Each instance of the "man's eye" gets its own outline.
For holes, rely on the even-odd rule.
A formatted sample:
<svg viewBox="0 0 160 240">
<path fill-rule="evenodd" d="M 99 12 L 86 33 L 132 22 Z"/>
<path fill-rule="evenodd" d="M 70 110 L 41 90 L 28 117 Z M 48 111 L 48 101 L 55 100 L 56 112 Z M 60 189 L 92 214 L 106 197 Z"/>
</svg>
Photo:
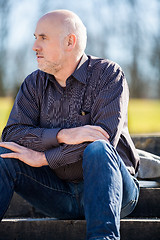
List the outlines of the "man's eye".
<svg viewBox="0 0 160 240">
<path fill-rule="evenodd" d="M 44 36 L 42 36 L 42 39 L 45 40 L 47 38 Z"/>
</svg>

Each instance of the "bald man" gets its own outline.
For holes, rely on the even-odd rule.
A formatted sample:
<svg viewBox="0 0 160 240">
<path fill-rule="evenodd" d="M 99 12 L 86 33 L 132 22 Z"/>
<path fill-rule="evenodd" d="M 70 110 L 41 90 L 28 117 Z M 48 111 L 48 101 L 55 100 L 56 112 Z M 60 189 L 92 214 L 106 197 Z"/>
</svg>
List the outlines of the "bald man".
<svg viewBox="0 0 160 240">
<path fill-rule="evenodd" d="M 20 195 L 34 206 L 49 216 L 61 219 L 86 219 L 87 227 L 87 240 L 120 239 L 120 218 L 124 217 L 132 212 L 138 200 L 139 186 L 134 176 L 138 168 L 139 159 L 129 134 L 127 124 L 128 86 L 122 69 L 115 63 L 109 60 L 86 55 L 85 51 L 87 38 L 85 26 L 77 15 L 67 10 L 58 10 L 45 14 L 38 22 L 34 33 L 35 39 L 33 49 L 36 54 L 39 69 L 28 76 L 23 82 L 16 99 L 6 126 L 2 134 L 2 141 L 0 145 L 0 218 L 2 219 L 9 205 L 14 191 Z"/>
</svg>

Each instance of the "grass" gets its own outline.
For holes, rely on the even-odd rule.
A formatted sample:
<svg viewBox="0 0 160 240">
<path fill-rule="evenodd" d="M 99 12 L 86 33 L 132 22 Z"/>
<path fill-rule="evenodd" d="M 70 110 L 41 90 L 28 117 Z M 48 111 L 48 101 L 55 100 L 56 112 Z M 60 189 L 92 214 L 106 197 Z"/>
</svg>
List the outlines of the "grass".
<svg viewBox="0 0 160 240">
<path fill-rule="evenodd" d="M 131 134 L 156 133 L 160 133 L 160 100 L 149 100 L 135 99 L 131 99 L 129 105 L 129 130 Z M 6 123 L 13 104 L 13 100 L 10 98 L 0 98 L 0 136 L 1 136 L 2 131 Z"/>
<path fill-rule="evenodd" d="M 160 133 L 160 100 L 135 99 L 131 99 L 129 105 L 129 129 L 131 134 L 151 133 Z"/>
<path fill-rule="evenodd" d="M 6 98 L 0 98 L 0 136 L 1 138 L 1 134 L 4 127 L 7 122 L 7 120 L 9 116 L 9 114 L 11 110 L 13 103 L 13 102 L 12 98 L 8 98 L 10 97 Z"/>
</svg>

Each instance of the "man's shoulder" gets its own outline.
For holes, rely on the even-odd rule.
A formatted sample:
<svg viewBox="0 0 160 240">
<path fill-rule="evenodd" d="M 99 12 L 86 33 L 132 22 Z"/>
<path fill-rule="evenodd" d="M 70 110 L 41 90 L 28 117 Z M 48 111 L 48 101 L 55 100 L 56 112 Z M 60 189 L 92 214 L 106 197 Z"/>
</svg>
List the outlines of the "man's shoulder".
<svg viewBox="0 0 160 240">
<path fill-rule="evenodd" d="M 94 81 L 99 82 L 95 84 L 101 83 L 100 84 L 100 86 L 103 86 L 103 84 L 108 84 L 116 82 L 121 79 L 121 76 L 124 80 L 125 76 L 124 73 L 119 65 L 115 62 L 111 60 L 102 58 L 95 57 L 93 56 L 89 56 L 90 60 L 91 69 L 92 75 L 94 79 Z"/>
<path fill-rule="evenodd" d="M 27 76 L 22 84 L 23 85 L 24 85 L 28 88 L 26 89 L 30 89 L 34 90 L 32 89 L 39 91 L 43 91 L 43 89 L 45 89 L 47 85 L 48 79 L 48 74 L 38 69 L 39 70 L 36 70 L 31 73 Z"/>
<path fill-rule="evenodd" d="M 37 79 L 46 79 L 48 76 L 48 74 L 38 69 L 29 74 L 26 78 L 27 79 L 35 81 Z"/>
<path fill-rule="evenodd" d="M 122 69 L 119 64 L 109 59 L 105 58 L 101 58 L 90 55 L 87 57 L 89 57 L 91 66 L 94 68 L 99 68 L 103 70 L 109 70 L 109 69 L 113 71 L 114 72 L 118 71 L 116 70 L 122 71 Z"/>
</svg>

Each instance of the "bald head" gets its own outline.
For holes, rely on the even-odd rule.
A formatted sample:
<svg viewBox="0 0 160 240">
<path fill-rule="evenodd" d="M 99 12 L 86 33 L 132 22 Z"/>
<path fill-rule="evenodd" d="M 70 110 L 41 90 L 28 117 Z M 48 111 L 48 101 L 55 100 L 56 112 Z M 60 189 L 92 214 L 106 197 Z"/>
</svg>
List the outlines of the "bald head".
<svg viewBox="0 0 160 240">
<path fill-rule="evenodd" d="M 56 10 L 46 14 L 40 18 L 39 22 L 46 22 L 50 24 L 51 28 L 55 28 L 55 27 L 59 29 L 61 39 L 63 42 L 64 37 L 65 37 L 70 34 L 74 34 L 75 35 L 77 39 L 76 48 L 78 54 L 81 55 L 84 53 L 86 47 L 87 37 L 86 28 L 79 17 L 74 13 L 72 11 L 66 10 Z"/>
</svg>

